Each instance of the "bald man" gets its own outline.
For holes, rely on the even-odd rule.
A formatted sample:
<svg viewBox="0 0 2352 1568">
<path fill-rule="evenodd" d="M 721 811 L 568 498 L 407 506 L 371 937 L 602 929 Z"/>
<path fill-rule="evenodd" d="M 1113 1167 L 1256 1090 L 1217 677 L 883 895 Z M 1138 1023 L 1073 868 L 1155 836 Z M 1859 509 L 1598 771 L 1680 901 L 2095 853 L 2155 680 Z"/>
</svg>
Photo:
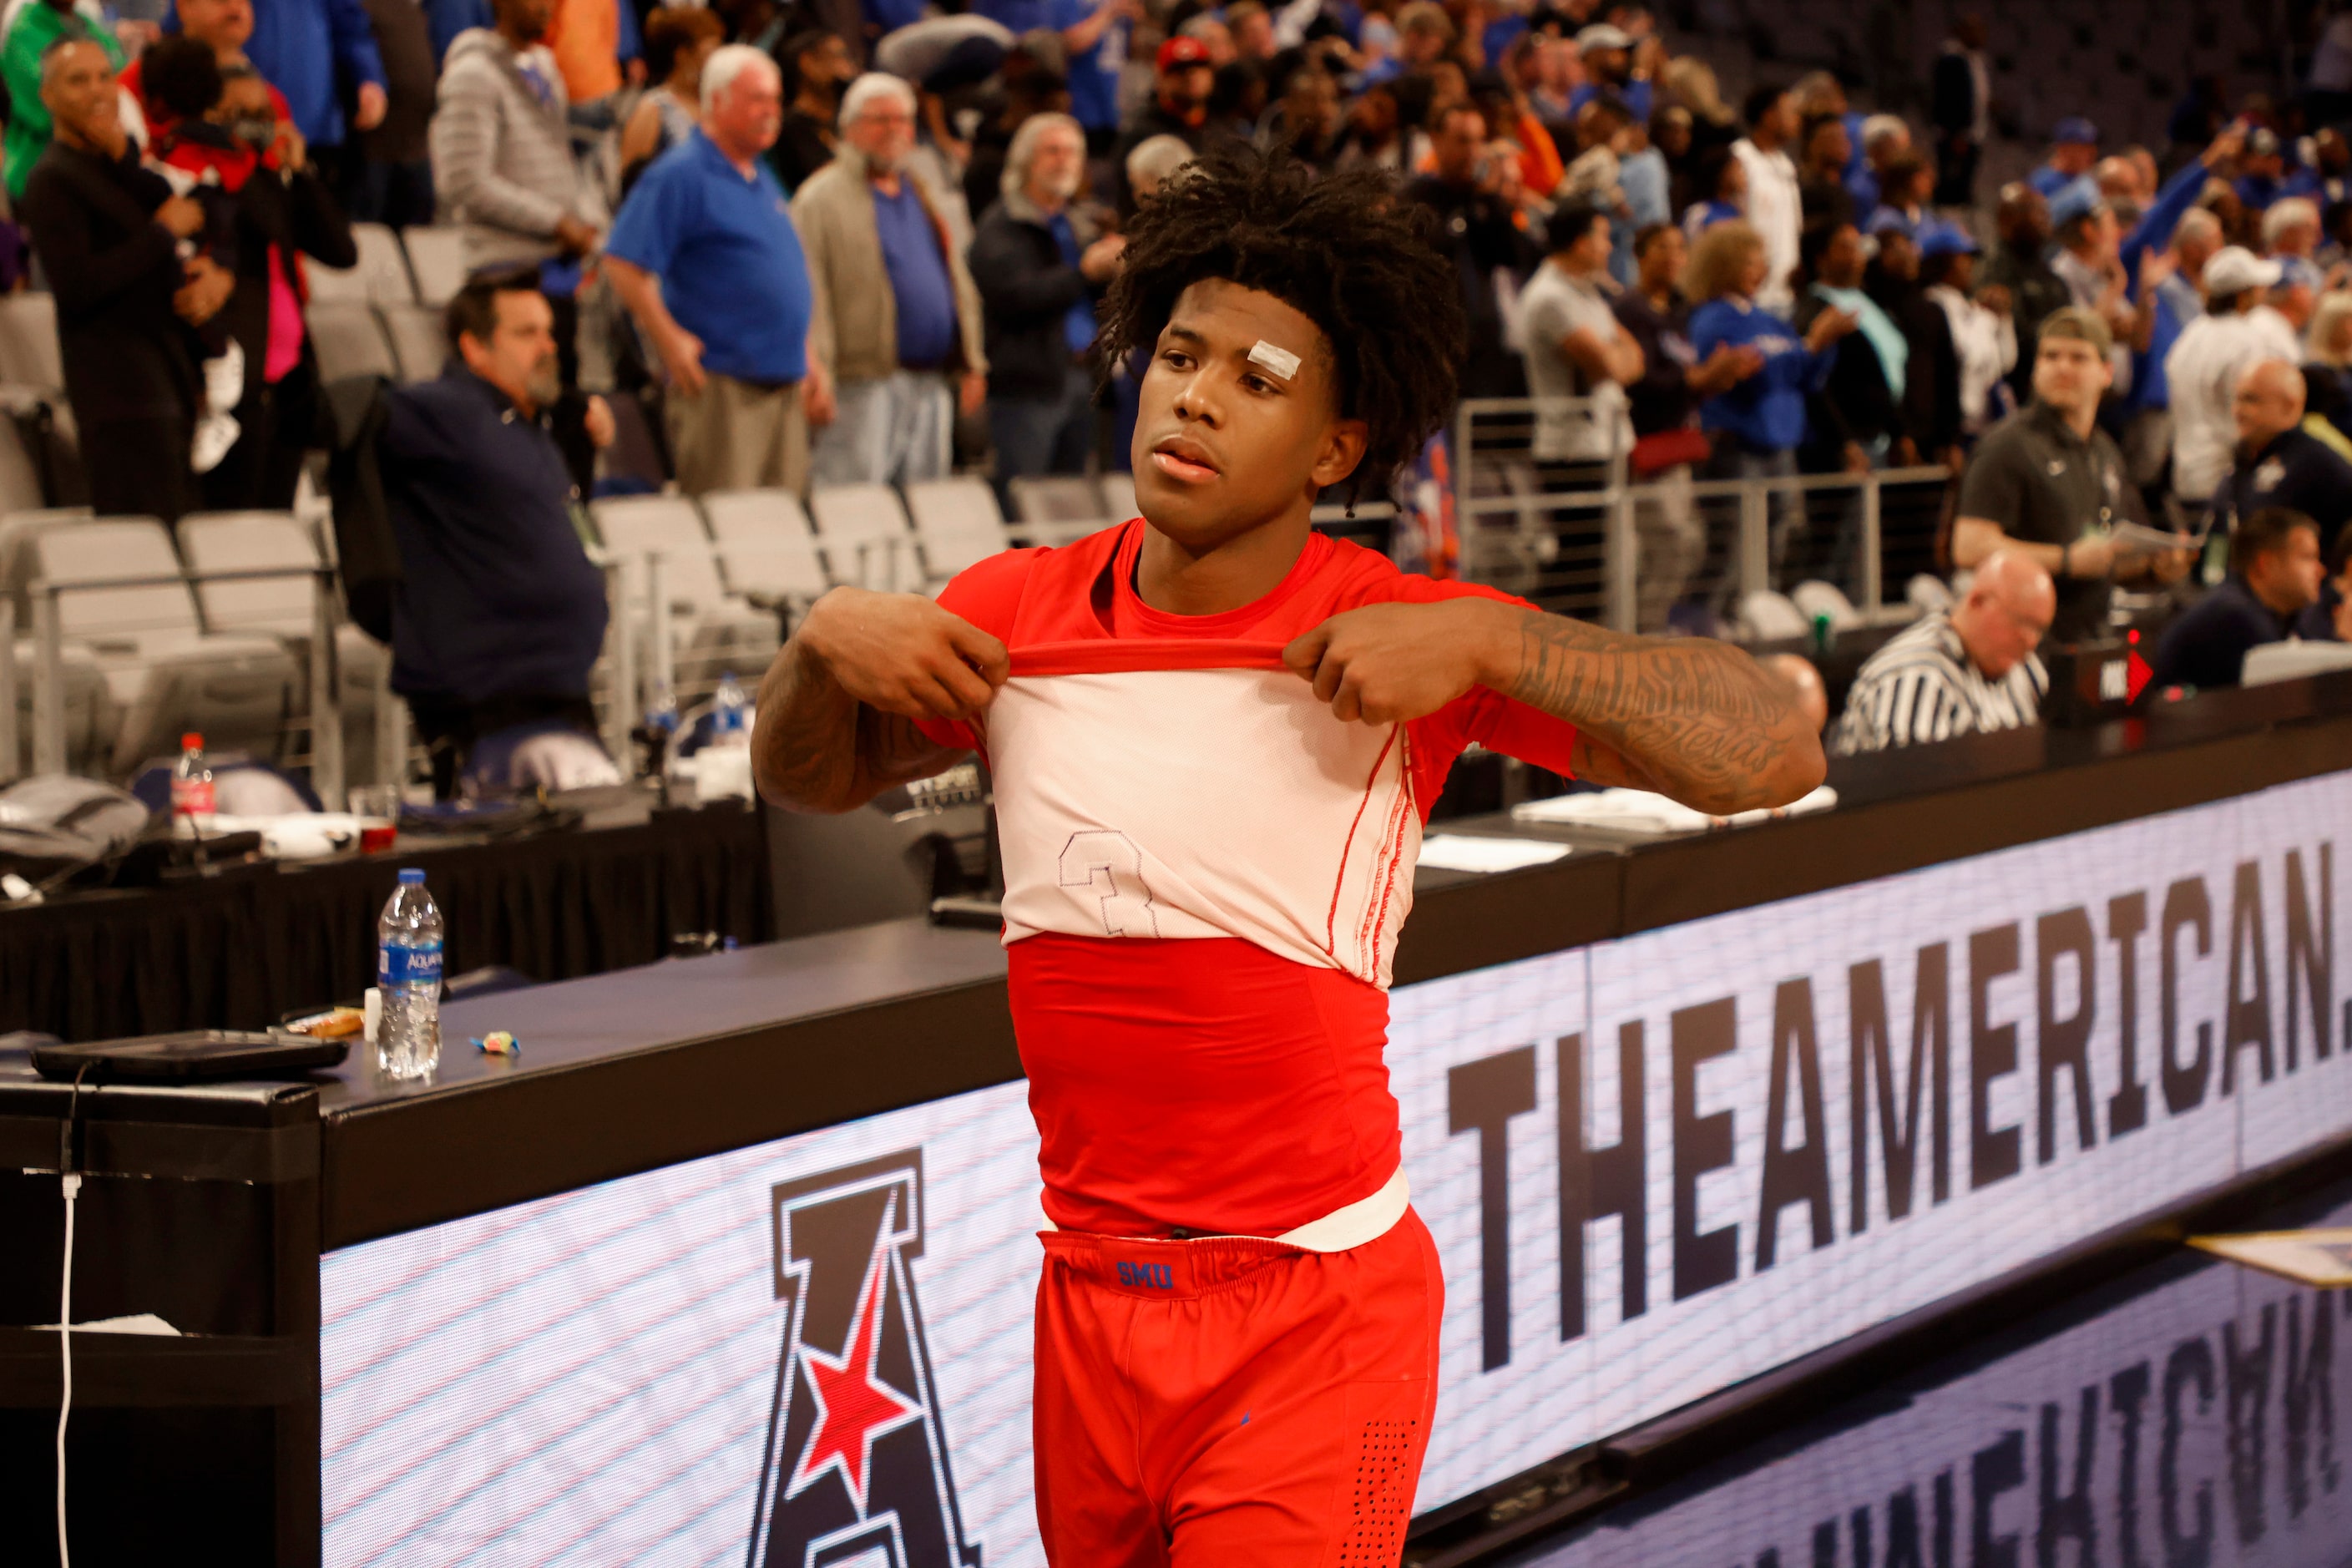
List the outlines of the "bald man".
<svg viewBox="0 0 2352 1568">
<path fill-rule="evenodd" d="M 1866 752 L 2034 723 L 2049 681 L 2035 650 L 2055 615 L 2055 590 L 2048 571 L 2021 551 L 2002 548 L 1980 562 L 1966 596 L 1950 610 L 1930 614 L 1889 642 L 1863 665 L 1832 746 L 1839 755 Z"/>
<path fill-rule="evenodd" d="M 2233 468 L 2213 494 L 2213 521 L 2225 538 L 2233 533 L 2241 521 L 2265 508 L 2283 507 L 2312 519 L 2318 528 L 2320 552 L 2326 555 L 2352 512 L 2352 466 L 2324 442 L 2304 429 L 2305 384 L 2300 369 L 2283 359 L 2264 359 L 2248 366 L 2238 377 L 2231 405 L 2236 435 Z"/>
</svg>

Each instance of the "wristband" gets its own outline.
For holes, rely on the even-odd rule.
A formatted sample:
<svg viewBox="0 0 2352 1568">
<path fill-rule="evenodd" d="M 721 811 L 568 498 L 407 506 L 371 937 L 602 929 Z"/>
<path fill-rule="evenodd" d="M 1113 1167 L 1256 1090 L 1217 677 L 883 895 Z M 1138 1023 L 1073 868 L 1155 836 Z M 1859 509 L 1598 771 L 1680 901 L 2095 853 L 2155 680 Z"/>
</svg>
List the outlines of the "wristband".
<svg viewBox="0 0 2352 1568">
<path fill-rule="evenodd" d="M 2074 574 L 2071 564 L 2072 542 L 2061 546 L 2061 557 L 2059 575 L 2071 578 Z"/>
</svg>

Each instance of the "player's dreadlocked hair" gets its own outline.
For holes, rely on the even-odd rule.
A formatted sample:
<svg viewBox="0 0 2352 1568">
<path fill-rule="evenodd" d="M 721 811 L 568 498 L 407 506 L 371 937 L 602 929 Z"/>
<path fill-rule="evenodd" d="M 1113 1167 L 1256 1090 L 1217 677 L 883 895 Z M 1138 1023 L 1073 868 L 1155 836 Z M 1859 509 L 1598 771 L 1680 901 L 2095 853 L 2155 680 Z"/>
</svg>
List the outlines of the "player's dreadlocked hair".
<svg viewBox="0 0 2352 1568">
<path fill-rule="evenodd" d="M 1430 243 L 1434 220 L 1425 208 L 1401 199 L 1380 172 L 1360 168 L 1321 175 L 1285 153 L 1265 154 L 1238 145 L 1213 151 L 1179 172 L 1131 221 L 1123 264 L 1104 301 L 1098 349 L 1107 366 L 1123 362 L 1137 348 L 1150 353 L 1183 290 L 1198 281 L 1219 279 L 1273 295 L 1311 318 L 1328 340 L 1336 369 L 1339 412 L 1368 427 L 1364 457 L 1346 482 L 1350 500 L 1383 493 L 1391 477 L 1443 424 L 1454 403 L 1467 334 L 1455 272 Z"/>
</svg>

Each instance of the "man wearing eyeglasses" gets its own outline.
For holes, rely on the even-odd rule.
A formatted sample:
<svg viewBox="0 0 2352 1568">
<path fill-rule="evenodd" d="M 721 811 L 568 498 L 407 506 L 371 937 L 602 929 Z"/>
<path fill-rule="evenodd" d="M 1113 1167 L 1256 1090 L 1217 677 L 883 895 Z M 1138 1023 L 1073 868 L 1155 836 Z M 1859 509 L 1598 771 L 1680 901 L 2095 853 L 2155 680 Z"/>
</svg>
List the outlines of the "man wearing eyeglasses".
<svg viewBox="0 0 2352 1568">
<path fill-rule="evenodd" d="M 946 475 L 955 411 L 978 412 L 986 388 L 981 301 L 943 216 L 942 199 L 909 160 L 916 142 L 914 91 L 898 78 L 873 71 L 855 79 L 842 96 L 841 145 L 834 162 L 812 175 L 794 196 L 790 209 L 806 254 L 814 301 L 808 353 L 831 375 L 833 407 L 810 398 L 812 480 L 818 486 L 866 482 L 905 484 Z"/>
</svg>

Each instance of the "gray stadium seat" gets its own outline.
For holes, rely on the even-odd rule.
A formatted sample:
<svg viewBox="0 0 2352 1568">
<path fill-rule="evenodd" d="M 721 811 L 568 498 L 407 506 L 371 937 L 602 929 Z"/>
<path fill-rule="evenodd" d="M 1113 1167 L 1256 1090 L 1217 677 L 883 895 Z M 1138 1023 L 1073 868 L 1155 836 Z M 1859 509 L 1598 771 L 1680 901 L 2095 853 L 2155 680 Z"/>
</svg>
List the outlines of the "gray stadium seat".
<svg viewBox="0 0 2352 1568">
<path fill-rule="evenodd" d="M 422 304 L 437 309 L 443 306 L 463 287 L 467 278 L 462 230 L 455 226 L 411 226 L 402 236 L 415 287 L 415 297 Z"/>
<path fill-rule="evenodd" d="M 41 509 L 45 503 L 41 477 L 33 451 L 29 451 L 15 420 L 9 417 L 5 407 L 0 405 L 0 519 L 12 514 Z"/>
<path fill-rule="evenodd" d="M 288 511 L 192 513 L 179 521 L 178 535 L 205 626 L 213 632 L 269 635 L 287 644 L 304 689 L 300 711 L 308 714 L 309 641 L 314 624 L 313 586 L 309 578 L 288 576 L 241 582 L 202 582 L 209 574 L 315 568 L 321 561 L 316 535 Z M 389 651 L 354 626 L 337 626 L 338 696 L 344 735 L 347 776 L 372 777 L 375 697 Z"/>
<path fill-rule="evenodd" d="M 294 662 L 276 637 L 205 634 L 189 585 L 184 580 L 120 587 L 108 584 L 126 579 L 177 577 L 182 570 L 169 533 L 158 521 L 142 518 L 94 518 L 45 528 L 28 541 L 34 574 L 54 584 L 78 584 L 58 596 L 62 636 L 93 651 L 124 717 L 112 746 L 110 772 L 126 774 L 147 759 L 177 751 L 176 736 L 184 730 L 201 730 L 214 746 L 242 746 L 268 755 L 277 752 L 296 685 Z"/>
<path fill-rule="evenodd" d="M 594 501 L 591 510 L 606 551 L 616 557 L 658 553 L 662 558 L 665 593 L 674 611 L 673 639 L 683 687 L 699 676 L 713 679 L 723 670 L 745 676 L 763 673 L 781 643 L 777 618 L 729 594 L 721 581 L 711 541 L 693 500 L 678 497 L 624 497 Z M 643 615 L 642 606 L 631 605 L 632 614 Z"/>
<path fill-rule="evenodd" d="M 307 321 L 322 384 L 352 376 L 372 374 L 397 380 L 399 370 L 376 312 L 363 301 L 321 303 L 314 300 L 308 309 Z"/>
<path fill-rule="evenodd" d="M 886 591 L 910 591 L 919 586 L 921 574 L 914 559 L 914 542 L 898 494 L 886 484 L 866 483 L 819 488 L 812 493 L 810 506 L 834 580 Z"/>
<path fill-rule="evenodd" d="M 89 521 L 92 514 L 89 508 L 81 506 L 52 509 L 39 507 L 0 514 L 0 593 L 17 601 L 19 627 L 30 627 L 30 603 L 24 595 L 24 590 L 39 574 L 29 545 L 35 536 L 51 527 Z"/>
<path fill-rule="evenodd" d="M 443 312 L 438 309 L 412 303 L 383 307 L 378 313 L 403 384 L 435 379 L 440 374 L 451 353 L 446 333 Z"/>
<path fill-rule="evenodd" d="M 0 297 L 0 382 L 33 388 L 50 395 L 62 395 L 64 388 L 62 356 L 54 297 L 47 293 L 28 290 Z"/>
<path fill-rule="evenodd" d="M 832 586 L 812 525 L 798 499 L 787 490 L 771 489 L 707 492 L 700 500 L 713 537 L 719 566 L 731 591 L 758 600 L 793 606 L 796 613 Z"/>
<path fill-rule="evenodd" d="M 978 478 L 956 477 L 911 484 L 905 488 L 905 499 L 929 580 L 941 583 L 968 567 L 1011 547 L 1012 542 L 991 486 Z"/>
<path fill-rule="evenodd" d="M 1013 479 L 1007 483 L 1024 543 L 1065 544 L 1110 525 L 1115 520 L 1095 481 L 1081 476 L 1036 476 Z"/>
<path fill-rule="evenodd" d="M 305 268 L 310 305 L 362 303 L 385 306 L 413 302 L 417 298 L 399 237 L 382 224 L 356 223 L 351 226 L 358 253 L 357 264 L 350 268 L 331 268 L 310 259 Z"/>
</svg>

